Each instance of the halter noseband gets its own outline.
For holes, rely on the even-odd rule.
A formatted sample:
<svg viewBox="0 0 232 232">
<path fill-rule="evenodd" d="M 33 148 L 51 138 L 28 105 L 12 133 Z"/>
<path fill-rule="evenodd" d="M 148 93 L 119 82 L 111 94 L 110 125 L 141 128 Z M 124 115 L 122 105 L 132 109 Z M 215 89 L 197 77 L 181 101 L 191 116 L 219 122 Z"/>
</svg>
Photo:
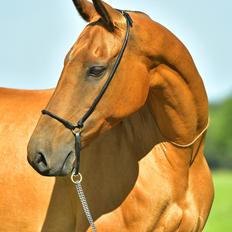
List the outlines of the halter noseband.
<svg viewBox="0 0 232 232">
<path fill-rule="evenodd" d="M 80 162 L 81 140 L 81 132 L 84 127 L 85 122 L 91 115 L 100 101 L 106 91 L 116 72 L 122 58 L 127 45 L 129 39 L 130 27 L 134 26 L 133 25 L 133 22 L 131 18 L 127 12 L 121 10 L 117 10 L 125 17 L 127 26 L 126 31 L 125 40 L 124 38 L 123 44 L 115 63 L 109 76 L 102 88 L 100 92 L 93 102 L 91 106 L 88 110 L 81 118 L 77 123 L 78 124 L 74 125 L 70 122 L 64 119 L 45 109 L 41 111 L 43 115 L 47 115 L 58 121 L 64 125 L 67 129 L 71 130 L 75 137 L 75 147 L 76 163 L 75 167 L 74 174 L 77 175 L 79 174 Z"/>
</svg>

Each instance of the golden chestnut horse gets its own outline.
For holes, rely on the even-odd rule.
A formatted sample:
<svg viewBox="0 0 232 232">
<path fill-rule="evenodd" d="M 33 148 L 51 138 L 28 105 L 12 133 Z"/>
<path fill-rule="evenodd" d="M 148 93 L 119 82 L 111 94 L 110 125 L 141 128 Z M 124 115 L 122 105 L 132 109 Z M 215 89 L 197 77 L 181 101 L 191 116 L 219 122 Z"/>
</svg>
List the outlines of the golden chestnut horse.
<svg viewBox="0 0 232 232">
<path fill-rule="evenodd" d="M 128 12 L 133 21 L 128 44 L 121 62 L 113 79 L 103 97 L 86 123 L 81 135 L 81 171 L 83 178 L 83 187 L 98 231 L 121 232 L 131 231 L 146 232 L 150 231 L 181 232 L 195 232 L 202 231 L 207 219 L 213 199 L 213 186 L 210 172 L 203 153 L 205 132 L 208 124 L 208 103 L 203 83 L 190 54 L 181 42 L 168 30 L 141 12 Z M 46 109 L 74 123 L 87 111 L 98 94 L 109 75 L 121 48 L 126 33 L 126 21 L 121 13 L 99 0 L 93 0 L 94 5 L 86 0 L 74 0 L 75 5 L 81 16 L 89 23 L 65 58 L 64 68 L 55 91 L 24 91 L 0 89 L 1 124 L 0 128 L 1 162 L 1 186 L 3 190 L 0 199 L 0 231 L 42 231 L 46 232 L 85 231 L 90 229 L 75 191 L 75 186 L 71 183 L 69 175 L 75 162 L 74 138 L 72 132 L 57 121 L 45 115 L 41 116 L 28 145 L 28 161 L 40 174 L 48 176 L 66 176 L 54 179 L 50 177 L 42 177 L 28 167 L 25 161 L 25 147 L 41 111 L 49 100 Z"/>
</svg>

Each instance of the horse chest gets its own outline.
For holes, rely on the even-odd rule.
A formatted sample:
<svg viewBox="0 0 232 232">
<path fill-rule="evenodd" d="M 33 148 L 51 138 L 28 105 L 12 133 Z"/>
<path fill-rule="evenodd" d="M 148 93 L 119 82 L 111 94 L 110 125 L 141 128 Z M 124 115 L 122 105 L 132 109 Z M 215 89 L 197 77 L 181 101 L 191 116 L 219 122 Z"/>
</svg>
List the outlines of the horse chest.
<svg viewBox="0 0 232 232">
<path fill-rule="evenodd" d="M 143 232 L 148 231 L 152 231 L 156 228 L 162 227 L 165 223 L 163 217 L 166 214 L 171 215 L 167 212 L 171 211 L 175 212 L 171 218 L 173 222 L 168 226 L 178 224 L 181 219 L 182 211 L 176 204 L 172 202 L 172 191 L 169 180 L 167 179 L 165 175 L 161 176 L 158 170 L 154 168 L 152 157 L 148 155 L 145 159 L 141 160 L 139 167 L 139 172 L 137 180 L 132 190 L 125 199 L 120 206 L 111 212 L 103 215 L 95 222 L 100 231 L 139 231 Z M 161 221 L 160 225 L 157 224 Z"/>
</svg>

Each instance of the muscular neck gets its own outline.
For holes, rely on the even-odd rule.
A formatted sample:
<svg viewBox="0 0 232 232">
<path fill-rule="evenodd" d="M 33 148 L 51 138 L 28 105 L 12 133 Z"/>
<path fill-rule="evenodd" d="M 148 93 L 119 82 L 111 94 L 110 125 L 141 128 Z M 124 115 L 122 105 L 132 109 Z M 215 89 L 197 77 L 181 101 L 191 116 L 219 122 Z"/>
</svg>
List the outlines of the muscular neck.
<svg viewBox="0 0 232 232">
<path fill-rule="evenodd" d="M 141 16 L 139 21 L 143 20 L 142 25 L 144 26 L 138 29 L 138 33 L 134 32 L 137 38 L 142 35 L 143 39 L 138 39 L 137 42 L 138 43 L 137 47 L 141 48 L 141 52 L 146 59 L 148 70 L 150 70 L 150 77 L 151 85 L 149 97 L 149 101 L 152 109 L 155 120 L 160 128 L 162 134 L 169 140 L 179 143 L 184 144 L 188 143 L 206 127 L 208 120 L 208 101 L 204 86 L 200 75 L 189 52 L 179 39 L 174 36 L 171 32 L 161 25 L 153 21 L 149 18 L 145 16 L 141 20 Z M 144 31 L 142 34 L 140 30 Z"/>
</svg>

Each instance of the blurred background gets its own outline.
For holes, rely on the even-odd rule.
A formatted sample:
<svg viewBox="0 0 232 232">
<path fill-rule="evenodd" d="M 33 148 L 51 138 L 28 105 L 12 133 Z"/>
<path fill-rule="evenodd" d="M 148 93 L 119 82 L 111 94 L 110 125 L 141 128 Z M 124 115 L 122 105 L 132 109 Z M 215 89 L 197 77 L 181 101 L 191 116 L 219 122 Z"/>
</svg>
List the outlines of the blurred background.
<svg viewBox="0 0 232 232">
<path fill-rule="evenodd" d="M 144 11 L 154 19 L 168 28 L 186 45 L 192 55 L 205 83 L 209 98 L 211 123 L 207 136 L 205 153 L 212 171 L 216 190 L 215 202 L 204 232 L 232 231 L 232 158 L 232 73 L 231 69 L 232 39 L 231 23 L 232 19 L 232 2 L 228 0 L 215 1 L 205 0 L 188 1 L 184 0 L 147 0 L 139 1 L 127 0 L 123 1 L 113 0 L 107 0 L 107 2 L 118 8 Z M 1 1 L 0 6 L 0 86 L 25 89 L 42 89 L 55 87 L 62 69 L 65 55 L 85 26 L 85 22 L 79 17 L 74 8 L 71 0 L 67 1 L 61 0 L 23 0 L 19 1 Z"/>
</svg>

